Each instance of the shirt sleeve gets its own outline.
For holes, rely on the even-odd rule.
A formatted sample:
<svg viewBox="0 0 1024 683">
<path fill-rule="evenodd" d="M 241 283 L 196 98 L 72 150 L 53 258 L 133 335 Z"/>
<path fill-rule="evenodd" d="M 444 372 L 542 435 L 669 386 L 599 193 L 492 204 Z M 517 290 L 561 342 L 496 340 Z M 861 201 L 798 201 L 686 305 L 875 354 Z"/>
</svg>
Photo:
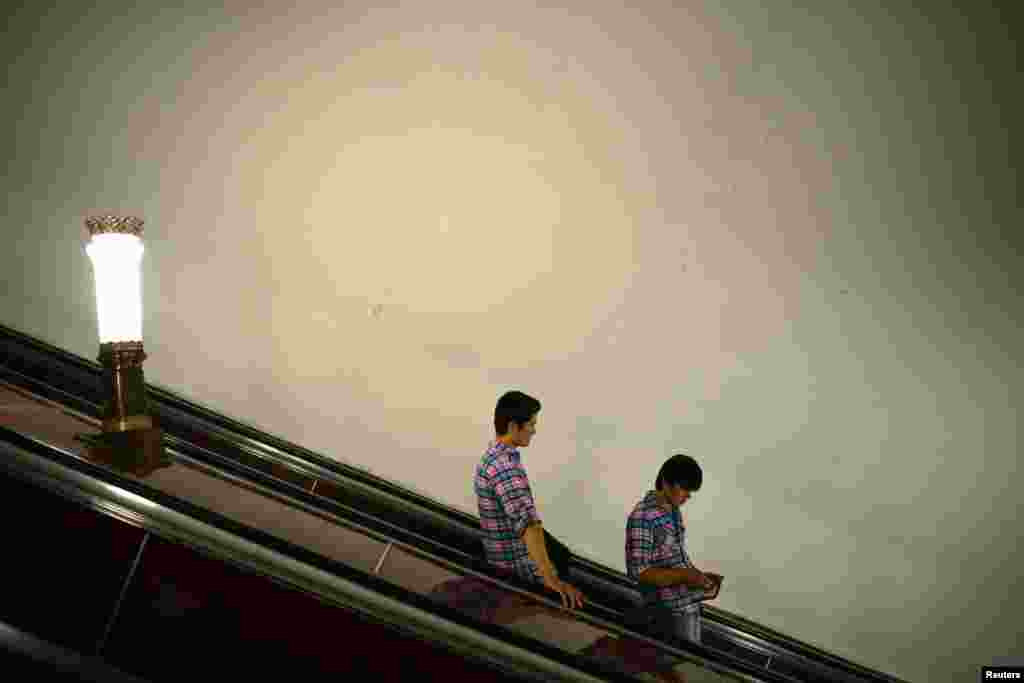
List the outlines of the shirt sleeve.
<svg viewBox="0 0 1024 683">
<path fill-rule="evenodd" d="M 503 509 L 509 518 L 517 535 L 521 536 L 529 525 L 540 520 L 526 472 L 521 464 L 510 463 L 497 469 L 494 479 L 494 489 Z"/>
<path fill-rule="evenodd" d="M 683 548 L 681 553 L 682 559 L 682 563 L 683 567 L 689 568 L 693 567 L 692 561 L 691 561 L 689 556 L 685 548 Z"/>
<path fill-rule="evenodd" d="M 634 580 L 639 582 L 639 575 L 652 566 L 653 556 L 655 548 L 653 528 L 649 521 L 640 516 L 630 516 L 627 521 L 626 530 L 626 546 L 625 551 L 627 570 L 628 575 Z"/>
</svg>

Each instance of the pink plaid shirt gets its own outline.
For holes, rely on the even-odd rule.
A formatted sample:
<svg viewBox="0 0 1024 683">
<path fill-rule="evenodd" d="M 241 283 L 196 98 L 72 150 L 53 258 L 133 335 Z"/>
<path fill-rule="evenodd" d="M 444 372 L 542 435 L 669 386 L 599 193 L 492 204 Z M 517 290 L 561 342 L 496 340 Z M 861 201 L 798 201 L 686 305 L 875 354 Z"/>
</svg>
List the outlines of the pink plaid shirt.
<svg viewBox="0 0 1024 683">
<path fill-rule="evenodd" d="M 625 557 L 628 575 L 638 583 L 647 605 L 657 604 L 668 608 L 675 612 L 692 611 L 704 595 L 703 591 L 680 584 L 663 587 L 656 587 L 639 583 L 639 575 L 648 568 L 685 568 L 693 567 L 685 547 L 685 529 L 678 509 L 666 510 L 658 504 L 656 491 L 648 491 L 643 500 L 638 503 L 627 519 L 626 530 Z"/>
<path fill-rule="evenodd" d="M 531 523 L 540 521 L 526 471 L 516 448 L 494 441 L 489 444 L 486 452 L 476 467 L 474 481 L 486 558 L 489 564 L 506 571 L 513 572 L 525 580 L 540 582 L 542 577 L 536 565 L 529 556 L 522 534 Z"/>
</svg>

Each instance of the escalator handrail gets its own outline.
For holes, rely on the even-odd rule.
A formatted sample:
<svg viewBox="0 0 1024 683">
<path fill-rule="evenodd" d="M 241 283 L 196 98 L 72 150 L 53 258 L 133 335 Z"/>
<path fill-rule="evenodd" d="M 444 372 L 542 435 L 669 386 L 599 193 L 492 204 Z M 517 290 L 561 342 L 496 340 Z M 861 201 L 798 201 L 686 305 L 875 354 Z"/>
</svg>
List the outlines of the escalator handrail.
<svg viewBox="0 0 1024 683">
<path fill-rule="evenodd" d="M 346 488 L 355 488 L 366 494 L 383 499 L 414 516 L 427 516 L 440 526 L 457 525 L 465 536 L 479 536 L 478 520 L 469 514 L 353 466 L 324 456 L 222 415 L 162 388 L 147 385 L 148 393 L 158 414 L 176 413 L 194 423 L 199 431 L 213 432 L 243 453 Z M 722 632 L 740 632 L 747 643 L 752 639 L 763 649 L 828 667 L 858 678 L 889 683 L 904 683 L 896 677 L 861 665 L 717 607 L 705 606 L 705 620 L 722 626 Z M 23 347 L 27 346 L 98 381 L 101 371 L 99 365 L 0 324 L 0 337 L 9 337 Z M 18 383 L 31 384 L 33 389 L 42 389 L 58 401 L 72 399 L 79 411 L 99 415 L 99 406 L 34 377 L 30 377 L 0 363 L 0 369 Z M 633 582 L 622 574 L 589 559 L 573 556 L 572 565 L 623 591 L 636 592 Z"/>
<path fill-rule="evenodd" d="M 0 468 L 95 509 L 238 565 L 283 582 L 326 601 L 355 611 L 436 641 L 436 635 L 448 636 L 455 643 L 469 641 L 475 652 L 493 657 L 502 663 L 530 664 L 522 673 L 544 671 L 567 679 L 595 683 L 600 679 L 524 649 L 470 629 L 380 591 L 369 588 L 335 572 L 324 571 L 323 563 L 310 563 L 281 550 L 287 543 L 270 543 L 256 530 L 241 533 L 238 524 L 225 525 L 212 514 L 194 516 L 175 508 L 191 506 L 171 504 L 170 497 L 126 481 L 110 482 L 119 478 L 82 463 L 59 462 L 39 453 L 47 446 L 38 442 L 27 448 L 25 443 L 13 444 L 0 427 Z M 365 583 L 374 584 L 372 576 Z"/>
<path fill-rule="evenodd" d="M 553 611 L 561 610 L 560 603 L 525 587 L 493 575 L 482 561 L 466 553 L 369 515 L 342 503 L 319 497 L 295 485 L 287 494 L 278 487 L 290 485 L 254 469 L 247 478 L 229 473 L 179 451 L 171 445 L 170 450 L 180 462 L 206 470 L 210 475 L 219 477 L 235 485 L 245 487 L 333 523 L 353 530 L 459 574 L 480 580 L 503 592 L 515 593 L 548 607 Z M 662 643 L 632 631 L 621 624 L 622 612 L 589 601 L 582 609 L 574 610 L 577 620 L 614 633 L 657 645 Z M 740 667 L 749 665 L 726 653 L 718 652 L 713 648 L 696 646 L 712 653 L 712 661 Z M 402 539 L 406 537 L 414 537 L 416 544 Z M 364 522 L 355 521 L 352 517 L 362 517 Z M 755 667 L 752 671 L 761 671 Z"/>
<path fill-rule="evenodd" d="M 251 487 L 254 481 L 263 495 L 270 495 L 291 505 L 301 498 L 300 508 L 339 524 L 359 527 L 361 532 L 378 537 L 382 542 L 399 544 L 408 552 L 421 555 L 433 562 L 450 565 L 451 560 L 438 556 L 439 551 L 459 558 L 458 570 L 488 582 L 510 592 L 525 593 L 522 589 L 483 571 L 466 568 L 474 564 L 472 556 L 458 549 L 399 526 L 361 510 L 316 494 L 221 454 L 165 433 L 164 446 L 178 458 L 238 485 Z M 748 651 L 799 659 L 806 669 L 818 670 L 822 668 L 819 662 L 727 626 L 719 626 L 709 619 L 704 628 L 720 633 L 728 639 L 741 642 Z M 619 631 L 622 614 L 618 610 L 594 600 L 589 593 L 587 606 L 578 612 L 578 617 L 606 630 Z M 315 466 L 303 468 L 305 474 L 351 488 L 355 488 L 378 498 L 382 496 L 397 506 L 410 509 L 409 502 L 389 492 L 381 492 L 362 481 L 340 480 L 332 473 L 322 471 Z M 711 650 L 713 658 L 728 661 L 731 666 L 752 666 L 733 655 L 719 652 L 709 648 L 701 648 Z M 559 604 L 530 593 L 530 598 L 558 610 Z M 79 412 L 78 418 L 97 426 L 100 420 Z M 418 545 L 405 543 L 395 536 L 415 537 Z M 250 455 L 262 456 L 240 443 L 237 448 Z M 607 582 L 611 572 L 597 564 Z M 413 515 L 421 515 L 422 511 L 414 507 L 408 511 Z M 352 517 L 362 518 L 366 523 L 353 522 Z M 434 520 L 442 524 L 452 524 L 447 519 Z M 835 672 L 822 672 L 835 680 Z M 573 563 L 579 565 L 581 558 L 573 557 Z M 224 469 L 238 474 L 225 474 Z M 752 670 L 761 671 L 754 664 Z M 612 573 L 612 580 L 619 579 Z M 635 591 L 630 585 L 626 590 Z"/>
<path fill-rule="evenodd" d="M 78 680 L 101 681 L 105 683 L 148 683 L 145 679 L 125 672 L 112 666 L 100 657 L 81 654 L 33 635 L 6 622 L 0 620 L 0 649 L 26 658 L 39 664 L 48 665 L 55 671 L 73 676 Z"/>
<path fill-rule="evenodd" d="M 410 591 L 240 523 L 106 470 L 58 448 L 0 425 L 0 467 L 22 477 L 30 470 L 29 478 L 68 497 L 83 501 L 93 508 L 208 551 L 259 572 L 279 578 L 307 592 L 377 617 L 398 612 L 401 616 L 387 621 L 395 626 L 420 626 L 413 630 L 421 636 L 458 630 L 457 636 L 473 642 L 472 652 L 514 649 L 513 661 L 529 660 L 550 672 L 575 680 L 596 681 L 593 675 L 561 660 L 572 659 L 571 655 L 543 643 L 453 615 Z M 772 671 L 763 671 L 722 654 L 710 653 L 718 662 L 689 651 L 679 649 L 608 622 L 600 627 L 653 645 L 679 658 L 751 683 L 795 683 L 792 679 Z M 518 588 L 484 575 L 479 576 L 507 590 L 521 592 Z M 352 580 L 356 575 L 373 590 Z M 489 646 L 477 642 L 481 637 L 493 642 Z M 558 603 L 544 601 L 555 610 Z M 540 656 L 530 649 L 544 651 Z M 366 603 L 374 608 L 367 613 Z"/>
<path fill-rule="evenodd" d="M 234 485 L 247 488 L 335 524 L 346 527 L 456 572 L 485 582 L 503 591 L 517 593 L 557 611 L 561 608 L 559 603 L 509 581 L 494 576 L 480 559 L 463 551 L 376 517 L 354 507 L 318 495 L 246 465 L 227 461 L 223 456 L 206 451 L 201 447 L 170 437 L 167 441 L 167 449 L 180 462 L 203 470 Z M 575 611 L 577 618 L 596 627 L 632 637 L 638 636 L 621 625 L 622 615 L 620 611 L 589 600 L 585 607 Z M 730 654 L 718 652 L 714 654 L 734 667 L 741 663 Z M 755 650 L 778 654 L 775 650 L 754 644 Z"/>
</svg>

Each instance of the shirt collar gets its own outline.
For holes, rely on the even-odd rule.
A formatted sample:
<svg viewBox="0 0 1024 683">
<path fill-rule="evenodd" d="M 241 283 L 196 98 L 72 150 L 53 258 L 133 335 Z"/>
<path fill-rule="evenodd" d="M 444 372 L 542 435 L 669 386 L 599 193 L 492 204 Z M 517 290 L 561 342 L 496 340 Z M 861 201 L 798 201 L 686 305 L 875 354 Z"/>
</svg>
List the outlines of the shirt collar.
<svg viewBox="0 0 1024 683">
<path fill-rule="evenodd" d="M 496 454 L 506 454 L 513 458 L 519 458 L 520 454 L 516 447 L 509 445 L 495 439 L 491 443 L 489 449 L 490 452 Z"/>
<path fill-rule="evenodd" d="M 673 516 L 675 518 L 678 513 L 678 509 L 670 506 L 668 507 L 663 506 L 658 500 L 657 491 L 653 490 L 649 490 L 645 496 L 643 503 L 651 509 L 655 509 L 664 514 Z"/>
</svg>

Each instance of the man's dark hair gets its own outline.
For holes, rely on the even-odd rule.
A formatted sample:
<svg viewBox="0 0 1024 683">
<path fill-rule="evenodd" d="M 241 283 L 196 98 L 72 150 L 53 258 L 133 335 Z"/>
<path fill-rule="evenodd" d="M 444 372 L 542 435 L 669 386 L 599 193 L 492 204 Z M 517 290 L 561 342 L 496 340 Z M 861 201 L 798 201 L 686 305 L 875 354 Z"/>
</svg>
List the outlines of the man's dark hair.
<svg viewBox="0 0 1024 683">
<path fill-rule="evenodd" d="M 497 435 L 502 436 L 509 432 L 510 422 L 514 422 L 522 427 L 537 413 L 541 410 L 541 403 L 536 399 L 524 393 L 517 391 L 508 391 L 500 397 L 495 408 L 494 423 Z"/>
<path fill-rule="evenodd" d="M 692 457 L 682 454 L 677 454 L 668 459 L 659 470 L 655 484 L 655 489 L 661 489 L 663 484 L 667 486 L 679 486 L 691 492 L 698 491 L 702 483 L 702 469 Z"/>
</svg>

